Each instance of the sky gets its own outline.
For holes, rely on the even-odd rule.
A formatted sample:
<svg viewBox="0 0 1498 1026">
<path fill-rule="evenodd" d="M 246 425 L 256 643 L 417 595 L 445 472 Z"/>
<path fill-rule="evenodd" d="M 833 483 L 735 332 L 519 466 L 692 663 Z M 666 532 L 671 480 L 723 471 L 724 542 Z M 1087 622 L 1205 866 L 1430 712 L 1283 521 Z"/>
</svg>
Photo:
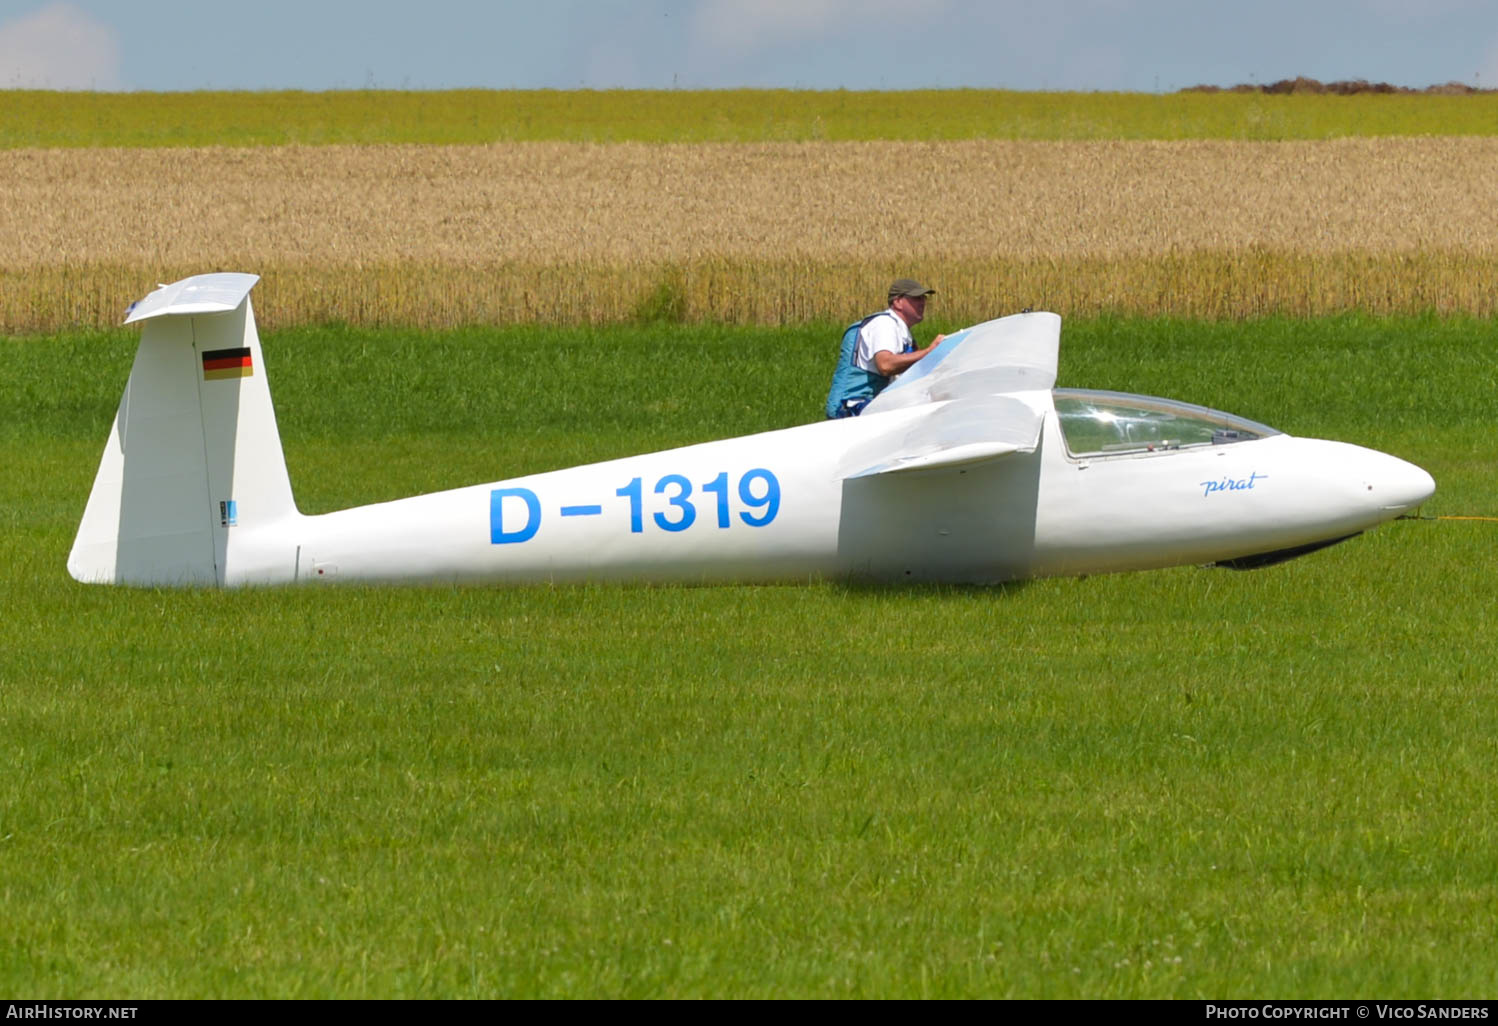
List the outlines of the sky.
<svg viewBox="0 0 1498 1026">
<path fill-rule="evenodd" d="M 1265 83 L 1301 75 L 1326 81 L 1358 78 L 1416 87 L 1453 81 L 1484 87 L 1498 86 L 1498 0 L 931 0 L 258 0 L 250 5 L 181 0 L 0 0 L 0 88 L 126 91 L 514 88 L 776 88 L 882 90 L 929 88 L 1166 92 L 1199 84 Z"/>
</svg>

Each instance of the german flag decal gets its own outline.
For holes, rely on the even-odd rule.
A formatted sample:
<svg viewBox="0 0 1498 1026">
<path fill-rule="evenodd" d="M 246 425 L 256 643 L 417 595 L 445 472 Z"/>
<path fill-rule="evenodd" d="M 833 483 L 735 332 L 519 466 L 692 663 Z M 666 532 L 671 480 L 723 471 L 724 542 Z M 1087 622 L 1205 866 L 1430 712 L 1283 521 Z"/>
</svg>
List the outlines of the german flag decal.
<svg viewBox="0 0 1498 1026">
<path fill-rule="evenodd" d="M 203 380 L 211 380 L 253 376 L 253 368 L 250 348 L 244 347 L 206 351 L 202 353 Z"/>
</svg>

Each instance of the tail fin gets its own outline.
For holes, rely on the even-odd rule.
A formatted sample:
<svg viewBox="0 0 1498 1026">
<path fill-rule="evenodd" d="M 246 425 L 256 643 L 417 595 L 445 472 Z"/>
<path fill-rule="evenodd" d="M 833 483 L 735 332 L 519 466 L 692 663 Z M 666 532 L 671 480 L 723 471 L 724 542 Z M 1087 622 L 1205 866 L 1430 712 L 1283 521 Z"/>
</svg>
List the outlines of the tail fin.
<svg viewBox="0 0 1498 1026">
<path fill-rule="evenodd" d="M 232 537 L 296 514 L 249 297 L 258 275 L 224 273 L 195 276 L 160 288 L 132 306 L 125 323 L 145 322 L 143 335 L 69 560 L 68 571 L 79 581 L 141 585 L 225 584 Z M 235 567 L 233 577 L 243 579 L 243 567 Z"/>
</svg>

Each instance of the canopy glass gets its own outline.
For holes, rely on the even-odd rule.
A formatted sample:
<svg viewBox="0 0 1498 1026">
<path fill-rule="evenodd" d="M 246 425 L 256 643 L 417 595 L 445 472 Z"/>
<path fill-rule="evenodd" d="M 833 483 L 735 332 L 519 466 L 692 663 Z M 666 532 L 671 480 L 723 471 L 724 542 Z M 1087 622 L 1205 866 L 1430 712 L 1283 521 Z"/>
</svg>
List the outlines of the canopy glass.
<svg viewBox="0 0 1498 1026">
<path fill-rule="evenodd" d="M 1109 455 L 1170 450 L 1193 446 L 1218 445 L 1250 440 L 1282 433 L 1274 428 L 1228 413 L 1178 401 L 1155 397 L 1097 390 L 1055 389 L 1052 394 L 1068 451 L 1075 456 Z"/>
</svg>

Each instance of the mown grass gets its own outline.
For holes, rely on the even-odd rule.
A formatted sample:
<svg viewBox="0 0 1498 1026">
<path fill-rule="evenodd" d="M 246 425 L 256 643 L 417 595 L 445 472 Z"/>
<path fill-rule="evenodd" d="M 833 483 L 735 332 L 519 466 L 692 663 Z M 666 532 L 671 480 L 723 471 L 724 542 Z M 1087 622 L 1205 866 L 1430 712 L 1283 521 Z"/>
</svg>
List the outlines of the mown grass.
<svg viewBox="0 0 1498 1026">
<path fill-rule="evenodd" d="M 0 90 L 0 148 L 405 143 L 464 144 L 544 140 L 596 142 L 738 142 L 894 139 L 1323 139 L 1352 136 L 1492 135 L 1498 95 L 1331 95 L 1063 93 L 960 89 L 897 92 L 754 90 L 690 91 L 380 91 L 121 93 Z"/>
<path fill-rule="evenodd" d="M 1328 551 L 1255 574 L 1189 569 L 981 589 L 848 587 L 279 589 L 236 593 L 136 591 L 76 586 L 62 567 L 135 343 L 132 331 L 0 343 L 2 478 L 0 892 L 9 929 L 0 950 L 0 990 L 44 996 L 1447 996 L 1491 994 L 1497 838 L 1487 799 L 1497 733 L 1493 524 L 1399 522 Z M 312 327 L 268 336 L 265 355 L 298 499 L 309 511 L 805 421 L 819 408 L 837 330 L 662 327 L 409 333 Z M 1108 318 L 1066 324 L 1061 383 L 1139 390 L 1222 406 L 1289 430 L 1376 445 L 1423 464 L 1441 485 L 1427 512 L 1494 512 L 1491 321 L 1354 317 L 1224 324 Z"/>
</svg>

